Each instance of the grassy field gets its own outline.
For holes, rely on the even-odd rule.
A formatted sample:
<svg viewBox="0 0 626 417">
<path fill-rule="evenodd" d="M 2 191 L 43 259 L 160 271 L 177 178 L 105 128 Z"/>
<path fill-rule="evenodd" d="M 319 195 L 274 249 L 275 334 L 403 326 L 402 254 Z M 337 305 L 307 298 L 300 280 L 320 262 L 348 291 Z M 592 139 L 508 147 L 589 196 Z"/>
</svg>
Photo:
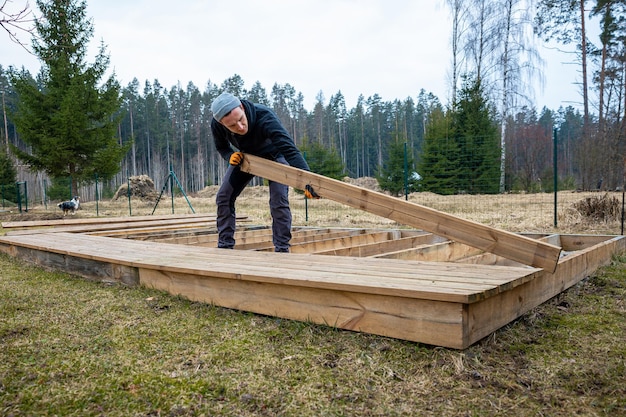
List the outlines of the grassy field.
<svg viewBox="0 0 626 417">
<path fill-rule="evenodd" d="M 0 416 L 513 416 L 626 416 L 626 253 L 584 281 L 465 350 L 459 351 L 231 310 L 174 297 L 158 291 L 86 281 L 64 273 L 44 271 L 0 254 Z M 361 226 L 390 225 L 373 216 L 336 209 L 328 202 L 316 202 L 309 223 Z M 267 222 L 266 195 L 251 190 L 239 208 L 256 222 Z M 543 228 L 524 218 L 523 225 L 502 217 L 496 203 L 485 204 L 495 211 L 481 215 L 498 222 L 509 221 L 509 230 Z M 614 228 L 601 222 L 575 219 L 568 232 Z M 99 207 L 100 215 L 124 215 L 124 203 L 108 203 Z M 192 200 L 197 212 L 211 212 L 211 198 Z M 133 214 L 150 214 L 153 204 L 135 203 Z M 26 218 L 51 217 L 59 214 L 36 208 Z M 94 215 L 93 203 L 86 203 L 77 216 Z M 460 210 L 466 203 L 438 202 Z M 176 213 L 184 211 L 184 202 L 176 201 Z M 292 198 L 296 211 L 301 203 Z M 166 203 L 158 210 L 168 213 Z M 5 214 L 0 220 L 15 219 Z"/>
</svg>

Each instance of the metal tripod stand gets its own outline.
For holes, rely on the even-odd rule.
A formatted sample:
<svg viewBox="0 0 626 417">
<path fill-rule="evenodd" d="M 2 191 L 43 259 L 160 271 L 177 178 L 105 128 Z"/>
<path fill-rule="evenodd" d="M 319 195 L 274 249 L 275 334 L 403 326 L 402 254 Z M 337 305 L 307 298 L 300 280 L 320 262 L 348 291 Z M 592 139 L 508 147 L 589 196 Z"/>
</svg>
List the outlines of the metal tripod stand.
<svg viewBox="0 0 626 417">
<path fill-rule="evenodd" d="M 152 211 L 151 215 L 153 215 L 168 185 L 170 190 L 171 200 L 172 214 L 174 214 L 174 180 L 182 193 L 190 208 L 195 215 L 195 211 L 192 206 L 184 190 L 175 173 L 170 166 L 169 173 L 165 181 L 160 194 Z"/>
</svg>

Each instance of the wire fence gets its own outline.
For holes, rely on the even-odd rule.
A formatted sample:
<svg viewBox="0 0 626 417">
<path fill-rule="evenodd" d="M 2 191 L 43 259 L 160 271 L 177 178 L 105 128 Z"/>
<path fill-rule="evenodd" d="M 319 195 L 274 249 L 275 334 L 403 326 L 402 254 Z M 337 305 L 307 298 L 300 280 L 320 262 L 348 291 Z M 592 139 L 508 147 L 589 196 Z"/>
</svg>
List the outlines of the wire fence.
<svg viewBox="0 0 626 417">
<path fill-rule="evenodd" d="M 624 234 L 624 190 L 601 191 L 558 190 L 550 192 L 516 192 L 489 194 L 472 194 L 464 193 L 443 195 L 427 191 L 417 191 L 396 197 L 469 220 L 510 231 L 535 233 L 560 232 L 603 234 Z M 79 189 L 82 209 L 96 216 L 125 216 L 173 213 L 215 213 L 214 199 L 218 186 L 206 187 L 212 191 L 203 191 L 187 196 L 180 183 L 173 178 L 160 190 L 153 189 L 150 197 L 135 193 L 132 183 L 136 177 L 127 177 L 124 185 L 97 181 Z M 394 222 L 327 199 L 315 200 L 306 200 L 302 194 L 292 190 L 290 200 L 295 226 L 388 227 L 403 227 Z M 23 181 L 14 184 L 0 185 L 3 211 L 27 212 L 32 211 L 58 212 L 57 203 L 72 198 L 71 178 L 66 178 L 53 182 L 43 181 L 43 187 Z M 250 215 L 251 220 L 271 224 L 269 209 L 262 201 L 269 198 L 267 186 L 249 186 L 237 201 L 238 213 Z M 346 179 L 347 182 L 374 191 L 382 192 L 374 178 Z"/>
<path fill-rule="evenodd" d="M 408 201 L 465 219 L 509 231 L 524 233 L 578 233 L 601 234 L 624 234 L 624 192 L 583 192 L 563 191 L 552 193 L 465 195 L 452 195 L 444 196 L 431 193 L 413 193 L 408 196 Z M 297 197 L 291 201 L 295 224 L 322 226 L 331 221 L 334 225 L 352 227 L 386 224 L 393 228 L 398 226 L 395 222 L 379 218 L 375 218 L 359 209 L 351 208 L 329 200 L 306 200 Z"/>
</svg>

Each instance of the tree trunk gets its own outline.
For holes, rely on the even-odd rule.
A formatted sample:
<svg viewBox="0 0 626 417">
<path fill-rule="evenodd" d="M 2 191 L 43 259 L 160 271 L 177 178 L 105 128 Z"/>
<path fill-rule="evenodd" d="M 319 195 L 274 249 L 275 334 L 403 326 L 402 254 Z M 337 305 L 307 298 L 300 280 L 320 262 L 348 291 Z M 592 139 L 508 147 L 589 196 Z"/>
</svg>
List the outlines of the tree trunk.
<svg viewBox="0 0 626 417">
<path fill-rule="evenodd" d="M 582 67 L 583 87 L 584 129 L 585 133 L 588 134 L 589 122 L 589 115 L 588 92 L 587 69 L 587 48 L 585 14 L 585 8 L 584 10 L 585 0 L 580 0 L 581 33 L 581 51 Z"/>
<path fill-rule="evenodd" d="M 2 94 L 2 98 L 3 114 L 4 124 L 5 138 L 6 154 L 9 155 L 9 145 L 8 130 L 8 126 L 6 110 L 5 97 L 5 93 L 3 89 Z"/>
</svg>

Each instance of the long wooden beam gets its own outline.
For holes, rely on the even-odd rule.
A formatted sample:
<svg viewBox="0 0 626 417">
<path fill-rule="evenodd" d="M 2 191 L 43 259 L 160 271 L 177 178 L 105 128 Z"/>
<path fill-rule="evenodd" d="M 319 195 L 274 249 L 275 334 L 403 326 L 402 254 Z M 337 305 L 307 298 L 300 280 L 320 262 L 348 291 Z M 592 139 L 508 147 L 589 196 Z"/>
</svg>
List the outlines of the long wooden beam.
<svg viewBox="0 0 626 417">
<path fill-rule="evenodd" d="M 243 171 L 302 190 L 309 184 L 322 197 L 390 219 L 409 226 L 420 228 L 424 230 L 524 264 L 555 272 L 561 251 L 559 246 L 554 245 L 464 219 L 430 208 L 320 175 L 248 154 L 246 154 L 240 167 Z"/>
<path fill-rule="evenodd" d="M 81 225 L 87 225 L 125 222 L 128 224 L 135 222 L 168 220 L 177 219 L 186 219 L 186 221 L 195 218 L 204 218 L 208 216 L 207 214 L 186 214 L 175 214 L 157 215 L 139 216 L 117 217 L 113 218 L 107 217 L 78 217 L 43 220 L 19 221 L 12 221 L 2 222 L 1 225 L 4 229 L 22 229 L 32 227 L 57 227 L 66 225 L 70 226 Z"/>
</svg>

